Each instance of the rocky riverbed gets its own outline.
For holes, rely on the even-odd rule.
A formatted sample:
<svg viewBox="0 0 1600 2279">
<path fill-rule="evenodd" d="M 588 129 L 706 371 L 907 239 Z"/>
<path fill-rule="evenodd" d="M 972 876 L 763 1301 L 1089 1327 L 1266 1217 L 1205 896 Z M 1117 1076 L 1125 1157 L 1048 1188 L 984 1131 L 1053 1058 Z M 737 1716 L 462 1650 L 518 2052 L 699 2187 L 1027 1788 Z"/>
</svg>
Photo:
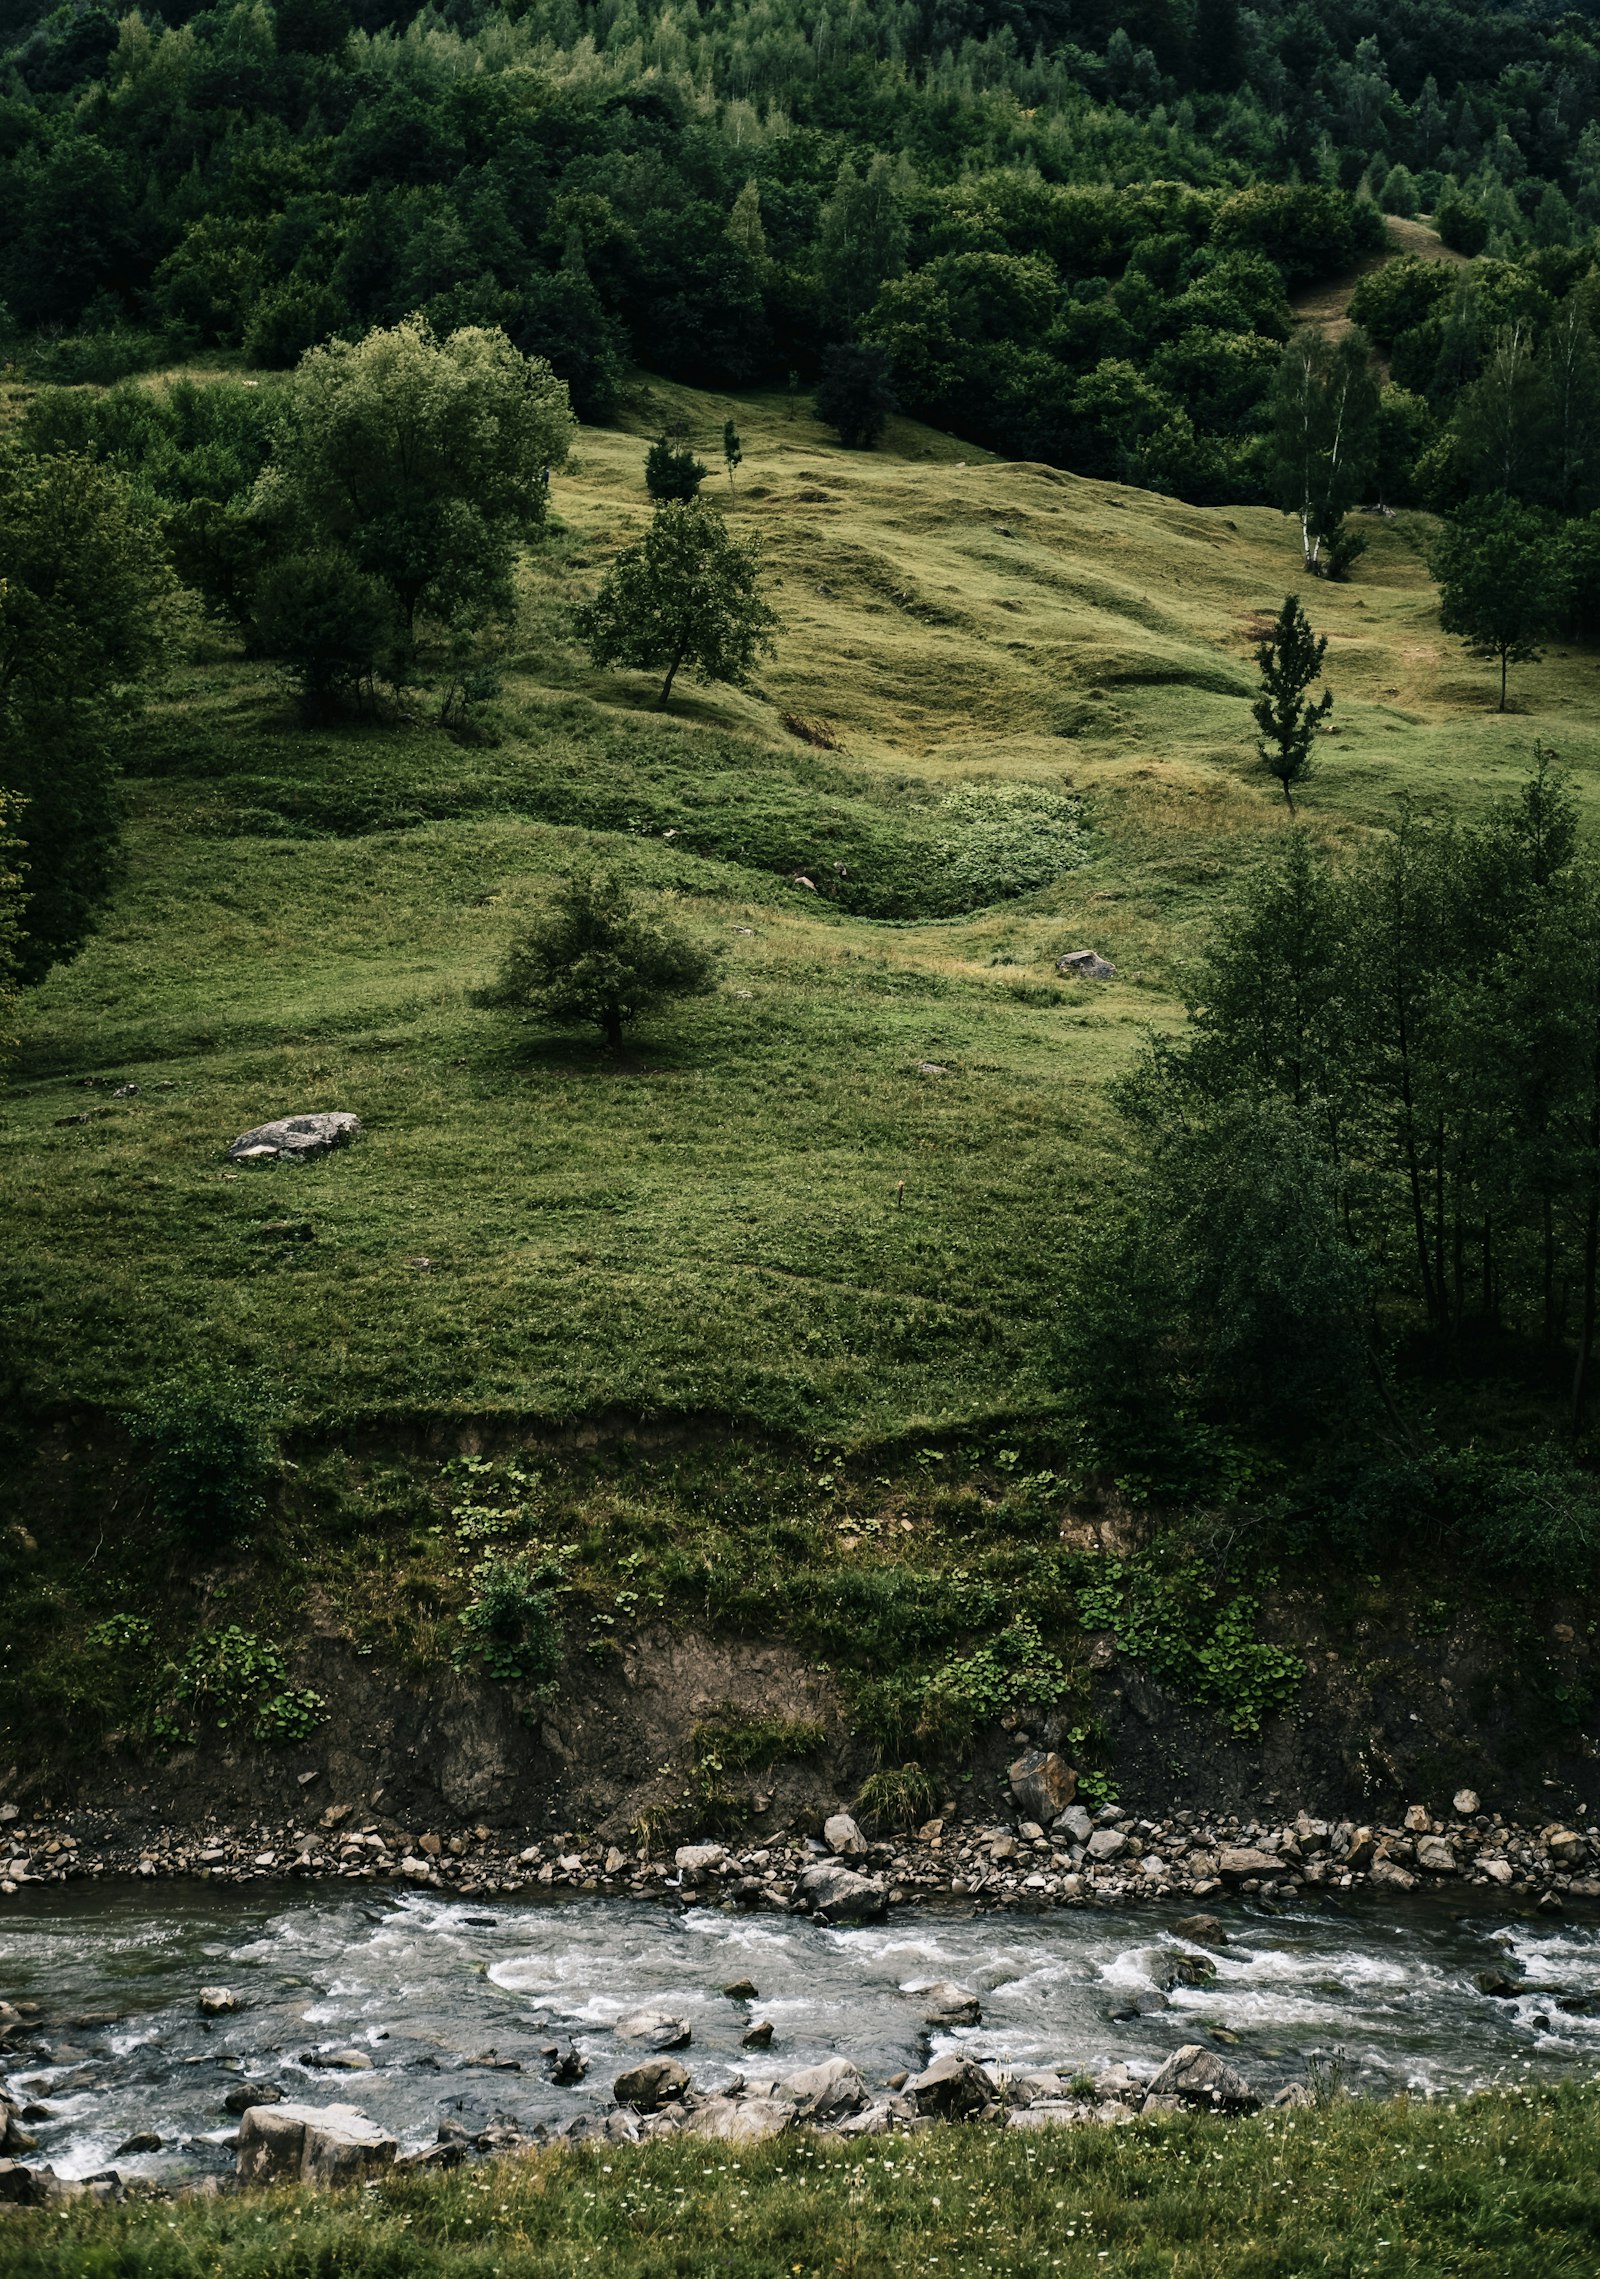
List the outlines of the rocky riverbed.
<svg viewBox="0 0 1600 2279">
<path fill-rule="evenodd" d="M 914 1833 L 890 1840 L 870 1838 L 842 1806 L 815 1831 L 781 1830 L 753 1845 L 710 1840 L 660 1849 L 593 1840 L 576 1831 L 537 1839 L 489 1826 L 416 1828 L 337 1802 L 299 1825 L 128 1826 L 127 1817 L 88 1811 L 26 1822 L 16 1804 L 0 1804 L 0 1896 L 46 1881 L 186 1876 L 233 1885 L 277 1878 L 399 1883 L 472 1897 L 562 1889 L 672 1900 L 713 1893 L 737 1906 L 807 1912 L 832 1921 L 873 1919 L 892 1907 L 940 1895 L 995 1908 L 1101 1906 L 1236 1893 L 1273 1904 L 1309 1890 L 1387 1894 L 1475 1885 L 1550 1908 L 1600 1898 L 1600 1828 L 1590 1830 L 1583 1809 L 1571 1823 L 1518 1824 L 1482 1807 L 1475 1793 L 1460 1791 L 1444 1812 L 1417 1802 L 1393 1825 L 1323 1819 L 1306 1810 L 1273 1823 L 1185 1810 L 1157 1821 L 1115 1804 L 1094 1809 L 1076 1800 L 1073 1772 L 1049 1752 L 1028 1752 L 1011 1767 L 1012 1811 L 1003 1818 L 966 1820 L 953 1805 Z"/>
</svg>

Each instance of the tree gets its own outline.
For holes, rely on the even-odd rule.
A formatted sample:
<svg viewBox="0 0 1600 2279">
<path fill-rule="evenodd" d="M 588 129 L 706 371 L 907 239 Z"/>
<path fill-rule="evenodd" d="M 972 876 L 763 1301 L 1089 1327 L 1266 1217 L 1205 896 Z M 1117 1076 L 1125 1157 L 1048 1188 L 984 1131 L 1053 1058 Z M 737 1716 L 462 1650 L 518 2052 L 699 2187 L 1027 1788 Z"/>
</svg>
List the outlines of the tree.
<svg viewBox="0 0 1600 2279">
<path fill-rule="evenodd" d="M 707 466 L 694 455 L 692 447 L 675 445 L 665 434 L 650 446 L 645 465 L 645 480 L 648 493 L 657 502 L 694 500 L 708 471 Z"/>
<path fill-rule="evenodd" d="M 15 828 L 21 803 L 14 796 L 0 791 L 0 1076 L 8 1067 L 17 1043 L 11 1024 L 23 942 L 23 920 L 26 897 L 19 862 L 23 846 Z"/>
<path fill-rule="evenodd" d="M 613 1051 L 620 1049 L 624 1029 L 669 999 L 708 991 L 713 985 L 717 954 L 673 927 L 644 918 L 616 875 L 579 873 L 560 884 L 547 914 L 512 944 L 485 1003 L 540 1015 L 556 1023 L 584 1023 L 598 1027 Z"/>
<path fill-rule="evenodd" d="M 1479 377 L 1460 396 L 1454 418 L 1457 458 L 1473 489 L 1532 499 L 1546 488 L 1552 449 L 1555 412 L 1545 363 L 1536 353 L 1530 326 L 1518 321 L 1500 333 Z"/>
<path fill-rule="evenodd" d="M 30 982 L 78 948 L 113 875 L 120 815 L 109 730 L 158 668 L 177 623 L 177 594 L 153 515 L 142 498 L 114 471 L 77 454 L 34 456 L 12 443 L 0 448 L 0 783 L 18 836 L 27 900 L 16 968 Z"/>
<path fill-rule="evenodd" d="M 288 554 L 270 563 L 258 579 L 254 596 L 254 630 L 261 651 L 282 661 L 296 685 L 303 714 L 310 721 L 326 718 L 369 689 L 391 656 L 399 629 L 393 597 L 381 580 L 359 568 L 349 555 L 331 547 L 312 552 Z"/>
<path fill-rule="evenodd" d="M 1567 599 L 1568 573 L 1559 538 L 1548 516 L 1501 493 L 1468 501 L 1444 529 L 1430 563 L 1439 586 L 1442 629 L 1462 636 L 1474 651 L 1499 658 L 1500 670 L 1499 711 L 1506 711 L 1508 664 L 1537 661 L 1543 653 L 1540 644 L 1557 628 Z"/>
<path fill-rule="evenodd" d="M 742 442 L 733 420 L 729 417 L 724 424 L 722 442 L 723 457 L 730 485 L 730 491 L 734 489 L 736 472 L 743 459 Z"/>
<path fill-rule="evenodd" d="M 848 157 L 841 163 L 833 194 L 822 211 L 817 253 L 818 269 L 825 304 L 837 328 L 848 333 L 871 306 L 883 284 L 902 273 L 908 236 L 889 158 L 881 152 L 872 159 L 863 178 Z"/>
<path fill-rule="evenodd" d="M 566 459 L 573 424 L 567 390 L 543 360 L 523 356 L 499 330 L 466 329 L 440 340 L 419 316 L 353 343 L 339 339 L 306 353 L 290 382 L 290 425 L 276 469 L 303 546 L 338 549 L 390 591 L 409 647 L 423 617 L 448 628 L 476 627 L 511 611 L 514 556 L 545 520 L 549 474 Z"/>
<path fill-rule="evenodd" d="M 1265 768 L 1280 782 L 1289 810 L 1294 812 L 1293 787 L 1309 774 L 1312 739 L 1333 708 L 1332 692 L 1325 689 L 1319 700 L 1311 703 L 1305 693 L 1321 673 L 1327 647 L 1327 637 L 1316 638 L 1296 595 L 1287 595 L 1270 634 L 1255 651 L 1262 689 L 1251 706 L 1261 736 L 1260 755 Z"/>
<path fill-rule="evenodd" d="M 1310 328 L 1297 334 L 1285 350 L 1272 397 L 1271 471 L 1281 506 L 1300 521 L 1305 566 L 1312 575 L 1339 575 L 1353 557 L 1344 529 L 1344 517 L 1361 496 L 1376 454 L 1379 392 L 1366 336 L 1354 327 L 1335 343 Z"/>
<path fill-rule="evenodd" d="M 666 710 L 676 674 L 685 667 L 700 679 L 747 686 L 758 654 L 770 653 L 777 618 L 759 592 L 759 558 L 754 545 L 730 538 L 717 511 L 698 501 L 673 501 L 659 506 L 643 539 L 615 558 L 594 601 L 577 613 L 578 629 L 597 668 L 617 665 L 665 673 L 657 707 Z"/>
<path fill-rule="evenodd" d="M 895 404 L 888 353 L 883 347 L 851 343 L 834 346 L 824 353 L 822 379 L 815 396 L 816 415 L 839 433 L 842 442 L 849 448 L 869 448 L 882 433 Z"/>
</svg>

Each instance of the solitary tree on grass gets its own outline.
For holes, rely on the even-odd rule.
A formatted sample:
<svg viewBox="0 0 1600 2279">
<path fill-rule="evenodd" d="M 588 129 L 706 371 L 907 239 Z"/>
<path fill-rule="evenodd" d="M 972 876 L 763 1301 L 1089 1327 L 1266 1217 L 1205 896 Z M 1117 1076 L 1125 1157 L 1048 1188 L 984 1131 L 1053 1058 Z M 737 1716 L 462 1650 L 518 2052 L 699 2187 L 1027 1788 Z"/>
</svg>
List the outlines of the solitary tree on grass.
<svg viewBox="0 0 1600 2279">
<path fill-rule="evenodd" d="M 620 1049 L 624 1030 L 662 1002 L 712 988 L 716 954 L 674 927 L 645 918 L 614 873 L 580 873 L 561 883 L 546 914 L 511 945 L 495 985 L 486 993 L 486 1003 L 540 1015 L 554 1023 L 589 1024 L 598 1028 L 613 1050 Z"/>
<path fill-rule="evenodd" d="M 1256 649 L 1262 689 L 1251 707 L 1261 736 L 1260 753 L 1264 766 L 1280 782 L 1290 813 L 1294 812 L 1293 787 L 1309 775 L 1312 738 L 1333 707 L 1333 695 L 1326 689 L 1318 700 L 1310 700 L 1306 691 L 1321 674 L 1328 638 L 1315 636 L 1296 595 L 1287 595 L 1269 636 Z"/>
<path fill-rule="evenodd" d="M 1499 711 L 1506 711 L 1508 664 L 1539 660 L 1542 641 L 1555 629 L 1567 596 L 1568 580 L 1563 555 L 1548 515 L 1499 493 L 1467 502 L 1445 530 L 1434 551 L 1431 565 L 1440 585 L 1441 623 L 1445 631 L 1463 636 L 1472 649 L 1498 658 L 1500 667 Z"/>
<path fill-rule="evenodd" d="M 698 460 L 690 446 L 676 444 L 664 434 L 653 443 L 647 455 L 645 466 L 646 487 L 651 497 L 658 503 L 674 500 L 693 500 L 708 471 L 705 463 Z"/>
<path fill-rule="evenodd" d="M 730 485 L 730 491 L 734 490 L 736 472 L 743 459 L 742 442 L 733 419 L 729 418 L 724 422 L 722 445 L 723 457 Z"/>
<path fill-rule="evenodd" d="M 615 558 L 594 601 L 577 613 L 579 631 L 597 668 L 617 665 L 664 673 L 657 707 L 666 710 L 677 673 L 685 668 L 700 679 L 747 686 L 758 655 L 770 652 L 777 619 L 759 591 L 759 559 L 754 545 L 730 538 L 719 512 L 697 501 L 674 501 L 658 507 L 644 538 Z"/>
</svg>

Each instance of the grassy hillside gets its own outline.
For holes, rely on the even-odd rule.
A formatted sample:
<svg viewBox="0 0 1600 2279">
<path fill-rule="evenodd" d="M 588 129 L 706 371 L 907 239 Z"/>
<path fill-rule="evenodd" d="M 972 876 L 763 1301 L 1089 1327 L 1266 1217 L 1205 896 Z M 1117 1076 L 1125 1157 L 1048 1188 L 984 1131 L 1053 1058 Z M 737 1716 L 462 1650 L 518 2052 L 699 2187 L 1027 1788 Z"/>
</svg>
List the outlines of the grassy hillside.
<svg viewBox="0 0 1600 2279">
<path fill-rule="evenodd" d="M 39 1403 L 112 1403 L 201 1354 L 258 1368 L 301 1422 L 433 1412 L 561 1417 L 613 1407 L 715 1411 L 852 1438 L 1045 1411 L 1057 1397 L 1048 1336 L 1054 1258 L 1105 1177 L 1105 1080 L 1174 1009 L 1181 965 L 1218 894 L 1286 820 L 1276 789 L 1251 763 L 1249 650 L 1260 620 L 1300 578 L 1294 527 L 1267 509 L 1206 510 L 977 453 L 902 421 L 873 455 L 844 453 L 782 396 L 731 401 L 651 384 L 633 397 L 627 430 L 587 431 L 555 494 L 560 523 L 527 573 L 527 606 L 488 740 L 456 742 L 433 726 L 303 733 L 271 673 L 222 650 L 187 665 L 131 745 L 127 874 L 97 939 L 28 1000 L 23 1056 L 3 1117 L 4 1302 L 18 1389 Z M 1382 823 L 1403 791 L 1429 809 L 1475 810 L 1522 772 L 1537 739 L 1557 747 L 1594 810 L 1600 664 L 1574 651 L 1514 676 L 1518 710 L 1496 717 L 1491 674 L 1441 635 L 1417 519 L 1376 522 L 1354 584 L 1309 593 L 1339 704 L 1304 811 L 1335 842 Z M 732 522 L 762 536 L 786 629 L 753 692 L 687 691 L 663 721 L 642 678 L 590 674 L 566 632 L 569 609 L 646 517 L 642 437 L 681 415 L 707 458 L 730 409 L 746 440 Z M 647 1030 L 619 1068 L 586 1039 L 524 1030 L 470 1001 L 555 875 L 602 854 L 726 951 L 718 993 Z M 1083 863 L 1044 888 L 996 900 L 1017 818 L 995 791 L 1028 784 L 1081 801 Z M 355 1109 L 368 1129 L 357 1149 L 301 1171 L 228 1172 L 221 1151 L 248 1124 L 313 1106 Z M 1114 983 L 1062 982 L 1055 958 L 1084 945 L 1116 961 Z"/>
</svg>

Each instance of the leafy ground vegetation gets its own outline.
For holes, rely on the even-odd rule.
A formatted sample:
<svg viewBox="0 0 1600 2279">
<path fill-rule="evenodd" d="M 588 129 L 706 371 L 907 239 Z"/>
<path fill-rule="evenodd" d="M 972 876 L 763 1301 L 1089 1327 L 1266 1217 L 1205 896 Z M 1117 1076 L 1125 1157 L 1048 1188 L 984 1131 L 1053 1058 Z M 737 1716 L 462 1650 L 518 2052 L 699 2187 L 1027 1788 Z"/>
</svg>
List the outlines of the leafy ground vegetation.
<svg viewBox="0 0 1600 2279">
<path fill-rule="evenodd" d="M 756 2279 L 819 2279 L 822 2274 L 995 2274 L 1020 2279 L 1111 2271 L 1151 2279 L 1332 2273 L 1343 2279 L 1394 2279 L 1424 2270 L 1487 2279 L 1513 2268 L 1539 2279 L 1572 2279 L 1593 2267 L 1600 2222 L 1593 2179 L 1597 2116 L 1593 2090 L 1488 2092 L 1457 2104 L 1344 2102 L 1232 2125 L 1200 2120 L 1036 2133 L 957 2128 L 870 2149 L 786 2139 L 742 2152 L 686 2140 L 512 2161 L 329 2196 L 258 2195 L 235 2201 L 16 2214 L 5 2230 L 8 2266 L 21 2279 L 104 2273 L 151 2279 L 203 2270 L 230 2279 L 301 2270 L 362 2279 L 384 2274 L 574 2275 L 595 2269 L 659 2279 L 716 2269 Z"/>
</svg>

